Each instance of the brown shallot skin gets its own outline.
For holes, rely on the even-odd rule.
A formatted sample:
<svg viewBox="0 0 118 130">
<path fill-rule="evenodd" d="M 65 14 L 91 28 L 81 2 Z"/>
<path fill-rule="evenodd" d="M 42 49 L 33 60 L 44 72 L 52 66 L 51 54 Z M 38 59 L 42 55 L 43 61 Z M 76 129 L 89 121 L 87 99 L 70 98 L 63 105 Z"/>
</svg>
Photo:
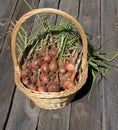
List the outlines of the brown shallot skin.
<svg viewBox="0 0 118 130">
<path fill-rule="evenodd" d="M 48 87 L 48 92 L 59 92 L 60 91 L 60 87 L 58 83 L 57 82 L 53 82 L 49 84 Z"/>
<path fill-rule="evenodd" d="M 56 75 L 52 72 L 50 72 L 49 75 L 51 81 L 54 81 L 56 79 Z"/>
<path fill-rule="evenodd" d="M 34 75 L 30 77 L 32 83 L 35 84 L 38 82 L 38 76 L 36 75 Z"/>
<path fill-rule="evenodd" d="M 24 78 L 29 77 L 33 75 L 33 72 L 29 69 L 28 69 L 21 70 L 21 74 L 20 72 L 21 78 Z"/>
<path fill-rule="evenodd" d="M 59 92 L 61 90 L 59 88 L 55 87 L 49 87 L 48 90 L 48 92 Z"/>
<path fill-rule="evenodd" d="M 58 65 L 56 60 L 52 60 L 49 65 L 49 68 L 51 72 L 56 72 L 58 68 Z"/>
<path fill-rule="evenodd" d="M 28 87 L 31 91 L 32 90 L 36 91 L 37 89 L 36 85 L 32 84 L 29 84 Z"/>
<path fill-rule="evenodd" d="M 20 75 L 22 79 L 26 78 L 28 75 L 28 69 L 24 69 L 26 70 L 21 70 L 21 74 Z"/>
<path fill-rule="evenodd" d="M 29 77 L 33 76 L 33 72 L 30 70 L 28 70 L 28 77 Z"/>
<path fill-rule="evenodd" d="M 59 72 L 62 74 L 65 74 L 66 72 L 66 70 L 64 66 L 62 66 L 59 68 Z"/>
<path fill-rule="evenodd" d="M 65 75 L 66 78 L 69 79 L 71 78 L 72 74 L 72 72 L 67 72 Z"/>
<path fill-rule="evenodd" d="M 46 48 L 46 53 L 44 57 L 43 56 L 43 61 L 47 63 L 50 63 L 52 59 L 50 55 L 48 53 L 48 48 Z"/>
<path fill-rule="evenodd" d="M 41 70 L 44 72 L 48 72 L 49 70 L 49 65 L 47 63 L 43 63 L 41 66 Z"/>
<path fill-rule="evenodd" d="M 73 81 L 69 80 L 65 81 L 63 83 L 63 88 L 66 89 L 70 89 L 74 88 L 75 85 Z"/>
<path fill-rule="evenodd" d="M 70 62 L 66 64 L 66 70 L 70 72 L 74 71 L 75 69 L 75 65 L 72 63 Z"/>
<path fill-rule="evenodd" d="M 51 60 L 51 56 L 47 55 L 49 56 L 45 56 L 43 60 L 45 61 L 43 62 L 50 63 L 52 59 Z"/>
<path fill-rule="evenodd" d="M 60 52 L 58 48 L 57 49 L 58 45 L 57 42 L 56 44 L 53 38 L 52 39 L 48 39 L 52 37 L 51 34 L 50 34 L 46 42 L 44 40 L 44 44 L 41 45 L 43 45 L 41 48 L 37 46 L 31 54 L 27 56 L 27 59 L 24 59 L 24 64 L 21 64 L 21 71 L 20 75 L 21 81 L 25 87 L 30 88 L 28 89 L 34 90 L 40 92 L 58 92 L 63 91 L 67 89 L 73 89 L 75 85 L 79 82 L 79 73 L 77 69 L 76 71 L 76 65 L 77 57 L 75 51 L 71 50 L 66 51 L 64 55 L 60 56 Z M 49 45 L 48 43 L 49 41 Z"/>
<path fill-rule="evenodd" d="M 34 60 L 32 60 L 32 64 L 31 64 L 33 68 L 39 68 L 41 65 L 41 61 L 38 59 Z"/>
<path fill-rule="evenodd" d="M 29 60 L 27 61 L 26 62 L 26 66 L 29 70 L 30 69 L 32 68 L 31 63 L 31 61 Z"/>
<path fill-rule="evenodd" d="M 32 68 L 31 71 L 32 71 L 34 75 L 38 74 L 38 69 L 36 68 Z"/>
<path fill-rule="evenodd" d="M 22 83 L 27 86 L 32 82 L 28 79 L 30 78 L 24 78 L 26 79 L 22 79 Z"/>
<path fill-rule="evenodd" d="M 53 48 L 49 50 L 49 54 L 51 57 L 55 57 L 57 55 L 57 51 L 54 46 Z"/>
<path fill-rule="evenodd" d="M 39 75 L 41 76 L 39 78 L 42 82 L 47 83 L 48 83 L 50 79 L 48 75 L 43 73 Z"/>
<path fill-rule="evenodd" d="M 21 68 L 23 69 L 21 70 L 25 70 L 27 67 L 26 63 L 24 63 Z"/>
<path fill-rule="evenodd" d="M 47 92 L 48 91 L 46 87 L 44 86 L 39 86 L 37 90 L 37 91 L 42 92 Z"/>
</svg>

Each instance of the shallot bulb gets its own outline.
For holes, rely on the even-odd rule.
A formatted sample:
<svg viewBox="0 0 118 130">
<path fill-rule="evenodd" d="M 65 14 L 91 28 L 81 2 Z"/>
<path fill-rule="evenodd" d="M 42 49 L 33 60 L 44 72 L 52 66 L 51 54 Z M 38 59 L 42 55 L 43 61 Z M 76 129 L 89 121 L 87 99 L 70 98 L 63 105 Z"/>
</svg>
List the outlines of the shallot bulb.
<svg viewBox="0 0 118 130">
<path fill-rule="evenodd" d="M 60 66 L 59 71 L 61 74 L 67 73 L 66 72 L 66 70 L 64 66 Z"/>
<path fill-rule="evenodd" d="M 51 62 L 51 57 L 48 55 L 43 58 L 44 62 L 49 63 Z"/>
<path fill-rule="evenodd" d="M 42 72 L 48 72 L 49 70 L 49 65 L 46 63 L 45 63 L 41 65 L 41 68 Z"/>
<path fill-rule="evenodd" d="M 56 60 L 52 60 L 49 65 L 49 67 L 50 71 L 55 72 L 57 71 L 58 67 L 57 61 Z"/>
<path fill-rule="evenodd" d="M 30 77 L 32 83 L 35 84 L 36 84 L 38 80 L 38 76 L 36 75 L 32 75 L 34 76 Z"/>
<path fill-rule="evenodd" d="M 32 65 L 33 68 L 39 68 L 41 65 L 41 61 L 38 59 L 34 60 L 33 60 L 31 65 Z"/>
<path fill-rule="evenodd" d="M 29 59 L 26 63 L 26 67 L 29 69 L 31 69 L 32 65 L 31 67 L 31 61 Z"/>
<path fill-rule="evenodd" d="M 72 74 L 72 72 L 66 72 L 65 77 L 67 78 L 71 78 Z"/>
<path fill-rule="evenodd" d="M 69 80 L 65 81 L 63 83 L 63 88 L 67 89 L 71 89 L 74 88 L 75 85 L 73 81 Z"/>
<path fill-rule="evenodd" d="M 30 78 L 24 78 L 26 79 L 22 79 L 22 83 L 27 86 L 32 82 L 28 79 Z"/>
<path fill-rule="evenodd" d="M 28 69 L 24 69 L 26 70 L 21 70 L 21 78 L 26 78 L 28 75 Z"/>
<path fill-rule="evenodd" d="M 28 70 L 28 77 L 31 77 L 33 74 L 34 73 L 30 70 Z"/>
<path fill-rule="evenodd" d="M 50 79 L 48 75 L 43 73 L 39 75 L 41 76 L 39 77 L 42 82 L 47 83 L 48 83 Z"/>
<path fill-rule="evenodd" d="M 58 82 L 51 82 L 48 86 L 48 91 L 51 92 L 59 92 L 60 91 L 60 87 Z"/>
<path fill-rule="evenodd" d="M 38 69 L 37 68 L 33 68 L 30 70 L 34 73 L 32 74 L 37 74 L 38 73 Z"/>
<path fill-rule="evenodd" d="M 26 63 L 24 63 L 21 68 L 23 69 L 21 70 L 25 70 L 27 68 Z"/>
<path fill-rule="evenodd" d="M 54 81 L 56 79 L 56 75 L 52 72 L 50 72 L 49 75 L 51 81 Z"/>
<path fill-rule="evenodd" d="M 47 92 L 47 88 L 44 86 L 39 86 L 37 90 L 40 92 Z"/>
<path fill-rule="evenodd" d="M 32 84 L 29 84 L 28 87 L 31 91 L 32 90 L 36 91 L 37 89 L 36 85 Z"/>
<path fill-rule="evenodd" d="M 49 54 L 51 57 L 55 57 L 57 54 L 57 50 L 54 48 L 53 48 L 49 50 Z"/>
<path fill-rule="evenodd" d="M 46 53 L 43 59 L 45 61 L 43 62 L 50 63 L 52 59 L 50 55 L 48 55 L 48 48 L 46 48 Z"/>
<path fill-rule="evenodd" d="M 74 71 L 75 69 L 75 65 L 72 63 L 70 62 L 66 64 L 66 70 L 70 72 Z"/>
</svg>

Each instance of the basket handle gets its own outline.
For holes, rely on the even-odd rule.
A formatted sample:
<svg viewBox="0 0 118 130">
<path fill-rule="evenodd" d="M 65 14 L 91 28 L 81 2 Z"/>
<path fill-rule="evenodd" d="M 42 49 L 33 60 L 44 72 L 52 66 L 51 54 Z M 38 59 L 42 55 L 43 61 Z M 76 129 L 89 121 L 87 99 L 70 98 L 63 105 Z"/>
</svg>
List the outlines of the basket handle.
<svg viewBox="0 0 118 130">
<path fill-rule="evenodd" d="M 70 15 L 60 10 L 49 8 L 43 8 L 41 9 L 35 9 L 31 11 L 30 11 L 22 16 L 18 21 L 14 27 L 12 35 L 11 45 L 12 53 L 14 68 L 15 72 L 18 72 L 16 73 L 20 72 L 20 67 L 19 69 L 18 61 L 16 55 L 16 40 L 17 34 L 23 22 L 25 22 L 25 20 L 26 20 L 30 17 L 36 14 L 41 13 L 49 13 L 56 14 L 60 15 L 64 17 L 74 24 L 78 30 L 82 39 L 83 47 L 82 65 L 82 69 L 86 68 L 87 66 L 87 52 L 88 54 L 87 39 L 85 33 L 83 29 L 77 20 Z"/>
</svg>

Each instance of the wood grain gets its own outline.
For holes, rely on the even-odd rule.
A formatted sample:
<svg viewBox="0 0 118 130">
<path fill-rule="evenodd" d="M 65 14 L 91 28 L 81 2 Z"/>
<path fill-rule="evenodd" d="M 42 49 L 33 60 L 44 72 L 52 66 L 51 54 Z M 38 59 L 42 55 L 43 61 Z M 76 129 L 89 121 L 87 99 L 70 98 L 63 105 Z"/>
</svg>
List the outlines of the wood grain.
<svg viewBox="0 0 118 130">
<path fill-rule="evenodd" d="M 72 107 L 70 121 L 70 130 L 78 130 L 76 129 L 85 130 L 101 130 L 101 106 L 102 108 L 101 99 L 100 86 L 98 83 L 98 78 L 94 86 L 94 88 L 91 95 L 90 101 L 89 102 L 88 97 L 89 91 L 91 87 L 91 76 L 92 75 L 88 74 L 88 78 L 87 82 L 83 87 L 77 94 L 75 100 L 72 104 Z M 100 5 L 99 1 L 96 1 L 92 0 L 88 2 L 87 0 L 81 0 L 79 7 L 80 7 L 79 12 L 79 19 L 83 26 L 85 30 L 85 32 L 89 34 L 93 39 L 91 40 L 91 44 L 98 45 L 100 45 L 100 36 L 99 38 L 100 32 Z"/>
<path fill-rule="evenodd" d="M 17 0 L 11 0 L 13 1 L 9 0 L 0 0 L 0 53 L 4 42 L 5 36 L 7 33 L 8 35 L 8 31 L 7 30 L 9 25 L 11 21 L 12 16 L 14 12 L 15 7 L 17 2 Z"/>
<path fill-rule="evenodd" d="M 7 31 L 9 25 L 11 21 L 11 18 L 13 14 L 17 1 L 18 0 L 9 1 L 11 0 L 3 0 L 5 1 L 0 1 L 0 33 L 0 129 L 2 130 L 4 127 L 6 123 L 9 113 L 11 101 L 13 95 L 14 89 L 14 81 L 13 77 L 9 76 L 13 74 L 12 60 L 11 55 L 9 35 Z M 12 11 L 9 11 L 10 10 Z"/>
<path fill-rule="evenodd" d="M 79 1 L 81 0 L 73 0 L 75 1 L 70 0 L 66 1 L 67 0 L 61 0 L 60 3 L 59 9 L 64 11 L 68 13 L 74 17 L 76 18 L 78 16 L 78 12 L 79 8 L 78 9 Z"/>
<path fill-rule="evenodd" d="M 0 66 L 0 129 L 2 130 L 4 127 L 6 123 L 10 108 L 11 100 L 13 95 L 14 89 L 15 83 L 14 85 L 13 70 L 13 65 L 12 67 L 13 63 L 12 65 L 11 51 L 9 45 L 10 43 L 10 39 L 9 41 L 8 36 L 5 40 L 6 44 L 3 48 L 0 56 L 0 63 L 1 61 Z"/>
<path fill-rule="evenodd" d="M 38 130 L 67 130 L 69 129 L 69 125 L 70 113 L 69 114 L 70 110 L 71 106 L 70 106 L 71 104 L 61 109 L 57 110 L 48 110 L 50 111 L 46 110 L 48 111 L 44 110 L 41 110 L 39 115 L 39 119 Z"/>
<path fill-rule="evenodd" d="M 12 108 L 10 114 L 10 115 L 6 128 L 6 130 L 17 130 L 15 129 L 22 130 L 35 130 L 37 126 L 38 117 L 40 109 L 37 107 L 36 107 L 34 103 L 20 91 L 17 88 L 16 91 L 13 102 Z"/>
<path fill-rule="evenodd" d="M 106 79 L 104 79 L 102 83 L 103 91 L 103 96 L 104 94 L 103 100 L 104 104 L 103 109 L 104 113 L 103 118 L 103 128 L 107 130 L 118 130 L 118 94 L 118 69 L 114 67 L 111 67 L 111 71 L 110 72 L 106 77 Z M 118 26 L 117 28 L 118 22 L 118 2 L 117 0 L 109 1 L 111 0 L 106 0 L 101 2 L 101 19 L 102 17 L 101 25 L 101 30 L 103 35 L 102 36 L 101 41 L 104 47 L 104 50 L 110 52 L 117 51 L 118 53 Z M 118 56 L 112 63 L 112 64 L 117 65 L 118 61 Z"/>
<path fill-rule="evenodd" d="M 5 128 L 7 130 L 17 130 L 15 129 L 23 130 L 27 130 L 32 129 L 30 130 L 35 130 L 37 125 L 38 115 L 40 110 L 39 108 L 35 106 L 36 105 L 32 103 L 29 98 L 28 98 L 21 92 L 17 89 L 16 90 L 13 101 L 12 101 L 13 103 L 11 107 L 11 109 L 7 124 Z M 25 12 L 29 11 L 29 7 L 28 9 L 26 5 L 25 5 L 23 1 L 19 1 L 16 8 L 13 18 L 13 20 L 15 19 L 19 19 L 19 17 L 21 17 Z M 35 1 L 34 5 L 36 6 L 38 5 L 38 1 L 39 0 Z M 28 1 L 31 5 L 32 1 L 32 0 L 30 1 Z M 32 20 L 30 21 L 28 22 L 31 23 L 32 23 L 33 20 Z M 12 65 L 10 64 L 10 68 L 13 68 L 11 67 Z M 22 6 L 22 10 L 21 12 L 21 8 Z M 13 76 L 14 75 L 10 76 L 13 77 Z"/>
</svg>

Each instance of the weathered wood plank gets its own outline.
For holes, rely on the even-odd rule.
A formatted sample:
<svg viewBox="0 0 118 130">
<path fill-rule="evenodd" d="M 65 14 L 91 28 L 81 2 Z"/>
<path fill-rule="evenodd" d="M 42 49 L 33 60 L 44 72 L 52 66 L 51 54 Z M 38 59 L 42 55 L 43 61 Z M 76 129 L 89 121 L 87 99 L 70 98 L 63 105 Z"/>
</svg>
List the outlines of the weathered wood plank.
<svg viewBox="0 0 118 130">
<path fill-rule="evenodd" d="M 9 25 L 11 21 L 11 18 L 13 14 L 15 6 L 16 6 L 17 0 L 11 0 L 13 1 L 9 0 L 3 0 L 5 1 L 1 0 L 0 1 L 0 13 L 1 11 L 0 16 L 0 53 L 4 42 L 4 41 L 6 33 L 8 33 L 7 30 Z"/>
<path fill-rule="evenodd" d="M 70 103 L 69 105 L 68 105 L 65 107 L 61 109 L 57 110 L 45 111 L 47 110 L 41 110 L 39 116 L 39 122 L 38 129 L 41 130 L 50 130 L 48 129 L 53 130 L 69 130 L 70 117 L 71 105 Z M 75 4 L 72 5 L 74 6 L 70 6 L 72 3 L 72 1 L 70 0 L 67 2 L 70 4 L 66 4 L 67 0 L 66 2 L 66 0 L 62 0 L 61 2 L 60 0 L 59 9 L 60 9 L 67 12 L 68 13 L 75 16 L 76 15 L 77 17 L 78 8 L 77 8 L 72 11 L 72 9 L 76 7 L 77 4 L 78 6 L 78 2 L 76 0 L 76 2 L 74 1 Z M 65 8 L 64 4 L 65 6 L 65 3 L 68 7 L 69 6 L 69 8 L 67 7 Z M 58 23 L 59 18 L 57 21 Z M 69 9 L 67 10 L 66 10 L 67 8 Z"/>
<path fill-rule="evenodd" d="M 39 7 L 40 8 L 58 8 L 58 4 L 59 0 L 49 0 L 51 1 L 45 0 L 40 0 Z"/>
<path fill-rule="evenodd" d="M 4 42 L 7 42 L 6 46 L 3 47 L 0 57 L 0 63 L 1 61 L 0 66 L 0 128 L 1 130 L 3 129 L 5 124 L 7 120 L 7 117 L 9 113 L 10 106 L 13 93 L 14 89 L 14 81 L 13 77 L 10 76 L 13 74 L 12 60 L 11 58 L 11 54 L 10 45 L 9 47 L 10 42 L 8 38 L 4 40 L 6 41 Z"/>
<path fill-rule="evenodd" d="M 70 130 L 75 130 L 79 129 L 84 130 L 101 130 L 101 106 L 100 89 L 98 82 L 95 83 L 93 91 L 91 97 L 90 101 L 88 101 L 88 95 L 87 93 L 89 92 L 91 83 L 91 79 L 90 74 L 86 85 L 77 93 L 76 100 L 72 104 L 71 116 L 70 121 Z M 96 44 L 100 45 L 100 39 L 98 39 L 98 38 L 100 34 L 100 5 L 99 1 L 96 1 L 92 0 L 88 2 L 87 0 L 82 0 L 80 1 L 79 10 L 79 18 L 85 30 L 88 34 L 92 36 L 93 39 L 92 44 L 96 45 Z M 78 98 L 80 100 L 77 100 Z"/>
<path fill-rule="evenodd" d="M 68 5 L 66 0 L 61 0 L 60 3 L 59 9 L 68 13 L 74 17 L 77 18 L 78 16 L 78 10 L 79 0 L 71 1 L 73 0 L 68 0 Z M 57 25 L 61 22 L 65 21 L 66 19 L 62 17 L 57 17 L 57 24 L 56 22 Z"/>
<path fill-rule="evenodd" d="M 81 0 L 73 0 L 75 1 L 70 0 L 66 1 L 67 0 L 61 0 L 60 3 L 59 9 L 64 11 L 68 13 L 74 17 L 76 18 L 78 15 L 78 9 L 79 1 Z"/>
<path fill-rule="evenodd" d="M 8 122 L 6 128 L 6 130 L 17 130 L 15 129 L 22 130 L 35 130 L 37 126 L 38 117 L 40 109 L 37 107 L 36 107 L 34 103 L 20 91 L 17 88 L 16 91 L 14 98 L 13 103 L 11 110 L 11 111 Z"/>
<path fill-rule="evenodd" d="M 114 67 L 115 68 L 111 67 L 111 71 L 110 72 L 104 81 L 102 82 L 103 92 L 104 97 L 103 98 L 104 105 L 103 108 L 104 113 L 103 118 L 103 128 L 106 130 L 118 130 L 118 69 Z M 104 0 L 106 1 L 101 1 L 101 19 L 102 17 L 101 26 L 101 30 L 103 35 L 102 36 L 102 43 L 104 47 L 104 50 L 109 52 L 118 51 L 118 1 L 116 0 L 111 1 L 109 0 Z M 117 65 L 118 61 L 118 56 L 112 63 L 112 64 Z"/>
<path fill-rule="evenodd" d="M 34 105 L 30 100 L 31 99 L 27 98 L 22 92 L 20 92 L 17 88 L 14 96 L 13 103 L 12 105 L 11 103 L 11 109 L 8 119 L 9 120 L 5 123 L 7 123 L 5 127 L 6 130 L 17 130 L 15 129 L 24 130 L 29 130 L 27 129 L 35 130 L 37 125 L 38 116 L 39 110 L 39 108 Z M 19 1 L 16 8 L 13 18 L 13 20 L 15 19 L 19 19 L 25 12 L 29 11 L 29 9 L 24 3 L 24 1 Z M 34 2 L 34 5 L 37 6 L 38 4 L 38 0 Z M 13 80 L 11 85 L 14 86 L 15 86 Z M 9 64 L 9 67 L 12 68 L 12 64 Z M 32 0 L 28 1 L 31 5 Z M 31 21 L 28 22 L 32 23 L 32 19 Z M 13 79 L 13 76 L 10 77 Z M 21 8 L 22 6 L 22 10 L 21 12 Z M 10 53 L 11 52 L 7 53 L 10 54 Z M 11 79 L 8 80 L 11 81 Z M 12 72 L 13 74 L 13 71 Z"/>
<path fill-rule="evenodd" d="M 39 119 L 38 130 L 67 130 L 69 129 L 69 125 L 70 113 L 69 114 L 70 110 L 70 105 L 67 106 L 61 109 L 57 110 L 46 110 L 48 111 L 44 110 L 41 110 L 39 115 Z"/>
<path fill-rule="evenodd" d="M 0 97 L 0 129 L 2 130 L 4 127 L 7 120 L 7 114 L 8 116 L 11 101 L 14 89 L 14 86 L 11 86 L 14 84 L 13 79 L 13 77 L 8 76 L 11 75 L 13 72 L 13 67 L 10 67 L 10 65 L 12 65 L 11 55 L 10 51 L 10 42 L 8 36 L 5 40 L 5 35 L 7 34 L 7 30 L 11 20 L 11 18 L 13 14 L 15 6 L 16 6 L 17 0 L 9 1 L 11 0 L 0 1 L 0 33 L 0 65 Z"/>
<path fill-rule="evenodd" d="M 59 0 L 50 0 L 50 2 L 47 0 L 40 0 L 40 2 L 38 8 L 58 8 L 58 4 Z M 35 19 L 34 22 L 35 27 L 34 25 L 32 29 L 32 34 L 30 35 L 32 35 L 36 32 L 37 28 L 38 26 L 39 28 L 40 22 L 39 24 L 40 20 L 39 19 Z M 55 23 L 56 19 L 56 18 L 57 17 L 53 16 L 53 21 L 52 19 L 50 24 L 51 24 L 52 27 Z M 41 16 L 40 13 L 39 16 Z M 48 14 L 47 17 L 49 17 Z"/>
</svg>

